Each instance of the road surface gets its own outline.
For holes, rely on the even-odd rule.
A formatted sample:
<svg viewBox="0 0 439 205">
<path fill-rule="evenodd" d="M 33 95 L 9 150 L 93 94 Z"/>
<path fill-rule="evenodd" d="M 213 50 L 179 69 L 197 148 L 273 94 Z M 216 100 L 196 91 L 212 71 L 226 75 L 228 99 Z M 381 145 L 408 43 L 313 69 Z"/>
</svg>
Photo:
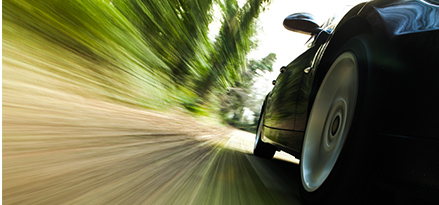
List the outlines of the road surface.
<svg viewBox="0 0 439 205">
<path fill-rule="evenodd" d="M 282 152 L 278 152 L 273 160 L 258 158 L 252 154 L 254 134 L 218 125 L 205 119 L 192 117 L 175 109 L 167 113 L 157 112 L 79 96 L 65 93 L 46 98 L 41 95 L 17 95 L 10 89 L 4 89 L 2 111 L 2 186 L 3 204 L 150 204 L 154 205 L 183 204 L 205 205 L 242 204 L 260 205 L 269 204 L 302 205 L 298 191 L 300 180 L 298 160 Z M 377 192 L 364 192 L 359 201 L 363 204 L 383 204 L 382 196 L 387 196 L 385 204 L 393 204 L 392 194 Z M 397 204 L 409 204 L 403 199 Z"/>
<path fill-rule="evenodd" d="M 65 99 L 57 99 L 38 101 L 20 101 L 4 94 L 3 111 L 3 204 L 300 204 L 297 188 L 298 167 L 297 160 L 282 153 L 277 154 L 274 160 L 261 159 L 251 154 L 254 136 L 250 133 L 202 122 L 183 115 L 157 113 L 99 101 L 71 96 Z"/>
</svg>

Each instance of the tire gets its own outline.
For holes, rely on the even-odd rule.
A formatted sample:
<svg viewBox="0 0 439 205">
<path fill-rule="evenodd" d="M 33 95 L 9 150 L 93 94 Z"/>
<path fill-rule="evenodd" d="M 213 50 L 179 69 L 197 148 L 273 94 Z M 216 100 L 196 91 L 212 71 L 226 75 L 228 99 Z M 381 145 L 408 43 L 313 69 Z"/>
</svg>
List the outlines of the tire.
<svg viewBox="0 0 439 205">
<path fill-rule="evenodd" d="M 264 143 L 261 139 L 262 135 L 263 137 L 263 132 L 264 116 L 265 115 L 261 114 L 258 125 L 255 138 L 255 143 L 253 153 L 257 156 L 268 159 L 272 159 L 275 154 L 276 150 L 276 149 L 273 145 L 266 143 Z"/>
<path fill-rule="evenodd" d="M 377 109 L 372 96 L 373 91 L 371 70 L 372 64 L 372 48 L 368 45 L 373 45 L 370 36 L 360 36 L 349 40 L 337 53 L 329 65 L 327 69 L 319 68 L 324 79 L 316 79 L 314 86 L 318 87 L 310 113 L 305 133 L 300 164 L 301 181 L 300 192 L 303 200 L 308 204 L 338 204 L 353 203 L 366 186 L 366 182 L 370 177 L 370 166 L 365 162 L 373 146 L 373 139 L 376 122 L 372 118 Z"/>
</svg>

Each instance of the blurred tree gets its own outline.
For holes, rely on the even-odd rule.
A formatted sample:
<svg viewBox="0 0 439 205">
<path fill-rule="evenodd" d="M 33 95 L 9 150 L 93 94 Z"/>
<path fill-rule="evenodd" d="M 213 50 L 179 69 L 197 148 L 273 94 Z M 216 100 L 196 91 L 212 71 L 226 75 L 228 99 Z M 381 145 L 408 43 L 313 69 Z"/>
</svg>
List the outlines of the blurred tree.
<svg viewBox="0 0 439 205">
<path fill-rule="evenodd" d="M 197 92 L 202 100 L 208 100 L 208 96 L 213 88 L 218 89 L 225 89 L 229 87 L 239 80 L 241 72 L 245 67 L 246 56 L 255 45 L 250 38 L 256 33 L 256 25 L 255 21 L 263 8 L 264 3 L 268 3 L 268 0 L 248 0 L 242 8 L 239 8 L 237 0 L 228 0 L 224 2 L 219 2 L 221 8 L 223 12 L 223 22 L 215 42 L 213 52 L 211 55 L 212 67 L 202 81 L 198 82 L 201 89 Z"/>
<path fill-rule="evenodd" d="M 99 97 L 104 97 L 114 101 L 151 108 L 164 108 L 170 105 L 181 104 L 192 110 L 204 107 L 213 108 L 216 112 L 221 101 L 211 100 L 231 90 L 235 90 L 239 93 L 247 92 L 245 89 L 251 81 L 253 70 L 261 70 L 255 62 L 250 62 L 246 68 L 246 57 L 250 50 L 257 45 L 251 40 L 256 32 L 255 20 L 270 0 L 248 0 L 241 7 L 237 0 L 103 0 L 71 1 L 54 0 L 48 1 L 20 0 L 5 0 L 2 5 L 3 29 L 3 43 L 6 59 L 18 65 L 35 64 L 26 58 L 9 60 L 16 57 L 11 53 L 19 53 L 45 63 L 45 65 L 34 65 L 40 72 L 75 85 L 81 90 L 97 93 Z M 222 15 L 222 24 L 216 39 L 208 39 L 209 26 L 212 21 L 214 4 L 218 4 Z"/>
<path fill-rule="evenodd" d="M 221 97 L 222 101 L 221 106 L 221 113 L 224 120 L 230 124 L 239 128 L 251 131 L 255 131 L 257 121 L 248 121 L 244 120 L 243 116 L 246 109 L 253 112 L 255 115 L 252 117 L 258 118 L 260 113 L 258 113 L 261 105 L 262 105 L 263 98 L 256 98 L 255 95 L 258 92 L 251 89 L 253 84 L 255 83 L 255 78 L 267 72 L 273 71 L 272 66 L 276 59 L 276 55 L 274 53 L 270 53 L 270 54 L 260 60 L 250 60 L 242 74 L 242 77 L 240 81 L 234 83 L 234 86 L 231 87 L 228 92 Z M 258 93 L 260 95 L 264 94 Z"/>
<path fill-rule="evenodd" d="M 172 71 L 169 75 L 175 84 L 184 86 L 189 81 L 193 80 L 193 74 L 204 68 L 197 67 L 200 61 L 204 61 L 203 56 L 204 48 L 210 44 L 207 35 L 208 31 L 208 27 L 212 19 L 211 13 L 212 7 L 212 0 L 171 0 L 163 1 L 157 0 L 153 1 L 149 0 L 129 0 L 129 4 L 118 3 L 117 6 L 124 14 L 136 27 L 141 33 L 146 42 L 150 45 L 156 55 L 160 56 Z"/>
<path fill-rule="evenodd" d="M 269 72 L 273 71 L 272 67 L 274 62 L 276 61 L 276 54 L 272 53 L 270 53 L 270 54 L 260 60 L 250 60 L 247 65 L 245 70 L 244 71 L 241 76 L 241 81 L 237 81 L 237 87 L 242 87 L 249 88 L 253 83 L 253 81 L 254 77 L 259 76 L 261 71 L 263 73 L 268 71 Z"/>
</svg>

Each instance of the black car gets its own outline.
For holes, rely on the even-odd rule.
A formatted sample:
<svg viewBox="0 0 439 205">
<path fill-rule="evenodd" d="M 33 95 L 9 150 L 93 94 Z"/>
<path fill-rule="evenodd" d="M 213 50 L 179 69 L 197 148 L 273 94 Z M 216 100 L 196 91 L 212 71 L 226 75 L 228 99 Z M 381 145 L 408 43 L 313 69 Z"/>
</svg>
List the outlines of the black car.
<svg viewBox="0 0 439 205">
<path fill-rule="evenodd" d="M 353 8 L 336 24 L 330 22 L 319 27 L 308 13 L 298 13 L 288 16 L 283 22 L 285 29 L 311 35 L 313 40 L 308 49 L 288 65 L 281 68 L 273 89 L 267 96 L 263 104 L 255 141 L 254 154 L 266 158 L 272 158 L 276 151 L 282 150 L 291 154 L 300 160 L 301 185 L 300 192 L 304 201 L 313 204 L 326 204 L 341 203 L 355 199 L 365 187 L 378 186 L 397 194 L 409 198 L 413 197 L 434 203 L 439 202 L 439 26 L 439 0 L 378 0 L 359 4 Z"/>
</svg>

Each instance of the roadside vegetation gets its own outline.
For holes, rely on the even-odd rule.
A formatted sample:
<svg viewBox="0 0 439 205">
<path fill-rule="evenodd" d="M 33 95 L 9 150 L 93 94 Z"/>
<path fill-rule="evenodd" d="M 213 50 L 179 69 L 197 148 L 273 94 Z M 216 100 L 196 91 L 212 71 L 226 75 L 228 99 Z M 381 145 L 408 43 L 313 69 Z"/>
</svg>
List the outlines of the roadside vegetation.
<svg viewBox="0 0 439 205">
<path fill-rule="evenodd" d="M 247 54 L 257 46 L 254 37 L 257 31 L 256 20 L 258 16 L 269 4 L 269 0 L 249 0 L 243 4 L 235 0 L 166 0 L 88 0 L 69 1 L 59 0 L 42 1 L 26 0 L 6 0 L 2 2 L 3 43 L 3 106 L 15 106 L 23 101 L 48 100 L 60 93 L 113 102 L 124 105 L 171 112 L 174 107 L 181 107 L 196 115 L 219 116 L 229 124 L 249 130 L 255 126 L 255 120 L 243 120 L 244 110 L 249 109 L 258 116 L 258 111 L 252 104 L 262 104 L 251 97 L 251 87 L 255 77 L 269 71 L 276 58 L 275 54 L 270 54 L 265 58 L 257 60 L 247 60 Z M 219 15 L 219 33 L 212 34 L 209 28 Z"/>
</svg>

